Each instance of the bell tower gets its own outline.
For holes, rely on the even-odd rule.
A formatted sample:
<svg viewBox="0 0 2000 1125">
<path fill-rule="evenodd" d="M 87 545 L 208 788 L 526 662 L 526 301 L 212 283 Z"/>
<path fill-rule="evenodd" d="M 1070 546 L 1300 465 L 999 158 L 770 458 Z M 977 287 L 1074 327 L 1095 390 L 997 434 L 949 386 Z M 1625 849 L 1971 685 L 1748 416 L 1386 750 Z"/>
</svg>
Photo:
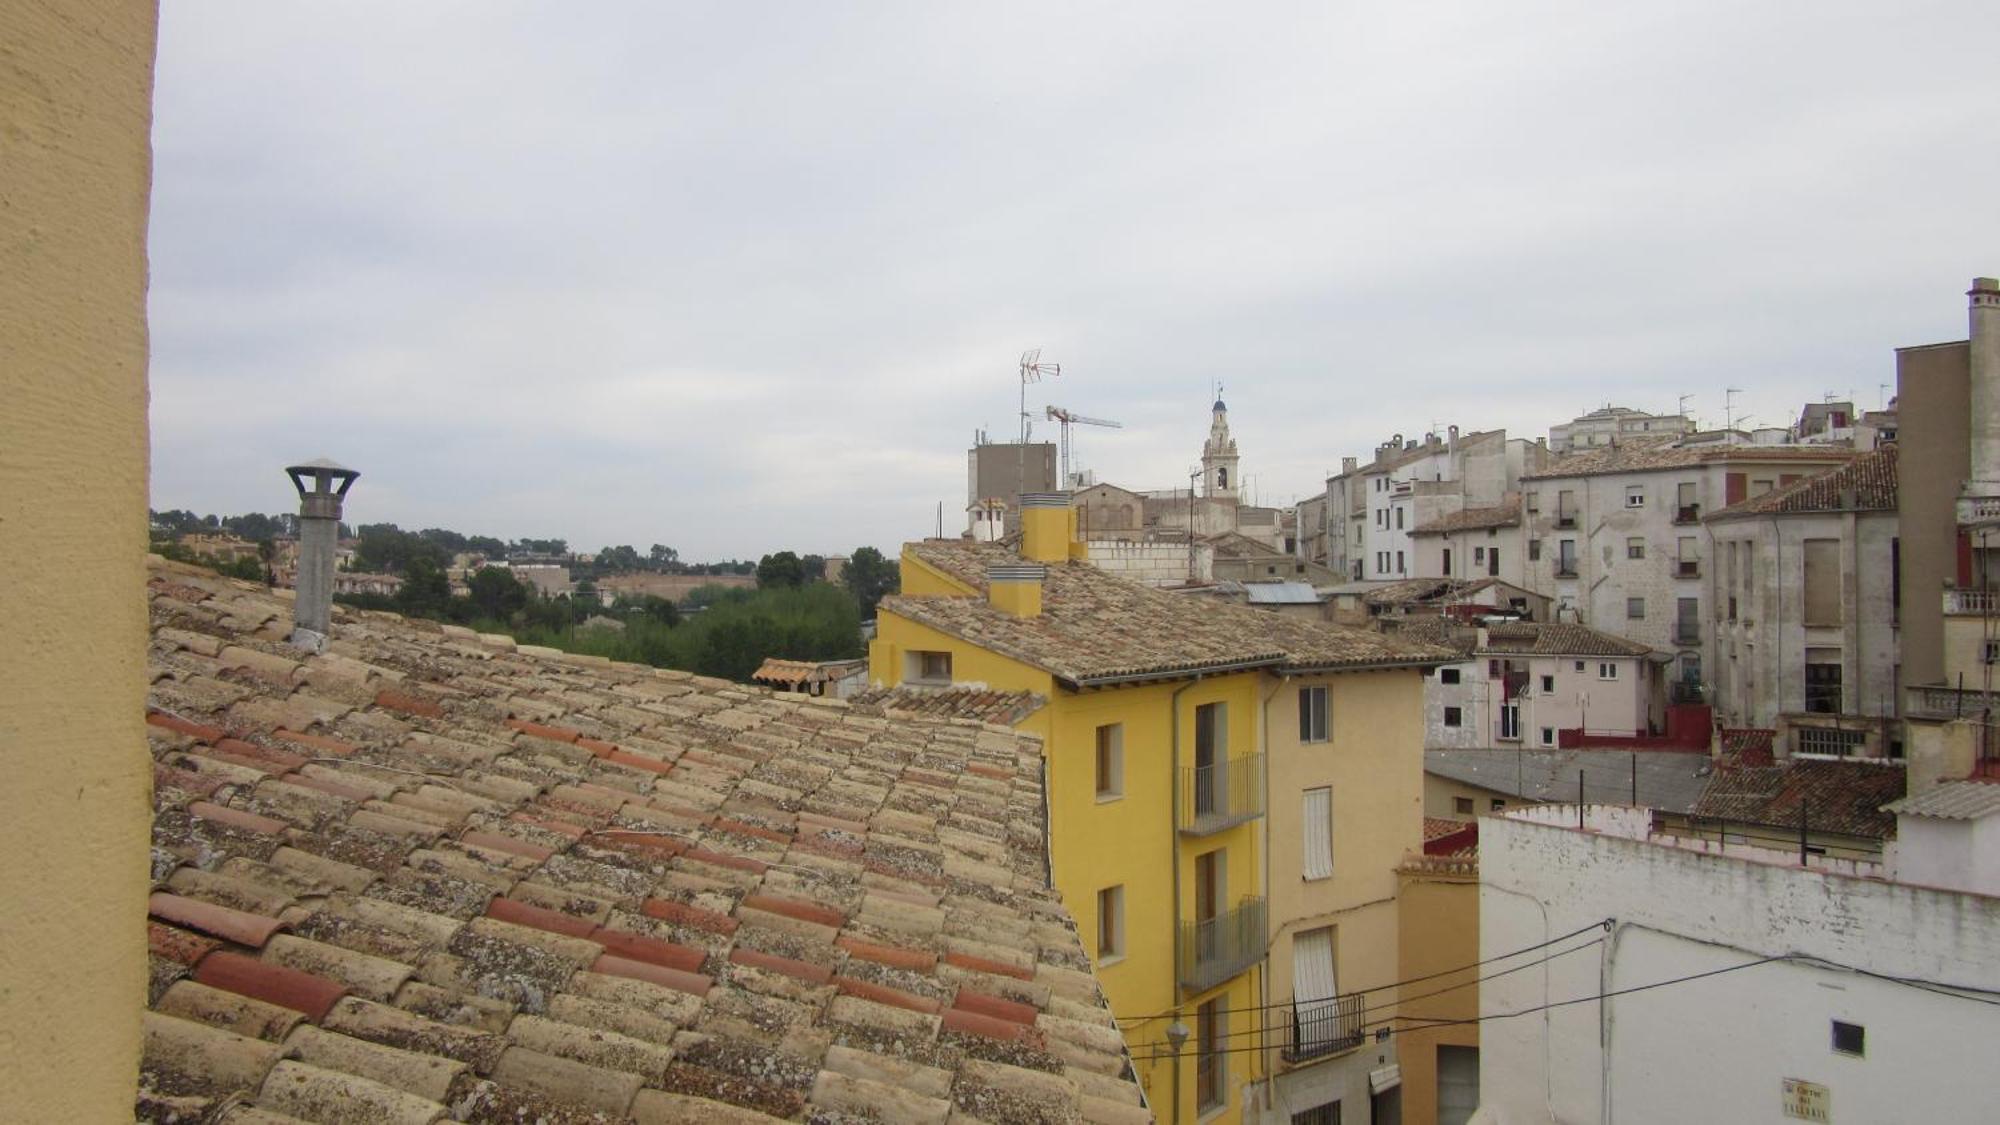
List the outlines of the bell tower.
<svg viewBox="0 0 2000 1125">
<path fill-rule="evenodd" d="M 1202 458 L 1203 478 L 1203 495 L 1211 498 L 1236 499 L 1240 485 L 1237 446 L 1229 431 L 1226 406 L 1222 399 L 1219 387 L 1212 411 L 1211 431 L 1204 445 Z"/>
</svg>

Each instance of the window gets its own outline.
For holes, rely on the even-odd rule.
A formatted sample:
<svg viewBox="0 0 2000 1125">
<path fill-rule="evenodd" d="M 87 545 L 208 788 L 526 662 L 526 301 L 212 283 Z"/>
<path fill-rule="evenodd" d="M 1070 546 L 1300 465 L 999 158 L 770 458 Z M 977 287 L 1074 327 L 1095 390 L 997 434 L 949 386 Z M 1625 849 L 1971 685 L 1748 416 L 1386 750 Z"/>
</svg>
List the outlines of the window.
<svg viewBox="0 0 2000 1125">
<path fill-rule="evenodd" d="M 1299 738 L 1302 743 L 1319 743 L 1328 741 L 1328 688 L 1323 685 L 1301 687 L 1299 694 Z"/>
<path fill-rule="evenodd" d="M 1641 508 L 1645 506 L 1646 498 L 1643 485 L 1630 485 L 1625 488 L 1625 507 L 1630 508 Z"/>
<path fill-rule="evenodd" d="M 1308 1058 L 1325 1054 L 1344 1045 L 1358 1028 L 1342 1029 L 1335 959 L 1335 928 L 1322 927 L 1298 932 L 1292 940 L 1293 976 L 1293 1007 L 1290 1032 L 1293 1058 Z"/>
<path fill-rule="evenodd" d="M 1326 787 L 1304 790 L 1302 815 L 1303 839 L 1302 872 L 1306 880 L 1328 879 L 1333 873 L 1331 788 Z"/>
<path fill-rule="evenodd" d="M 1219 997 L 1201 1004 L 1196 1012 L 1196 1070 L 1195 1083 L 1198 1109 L 1205 1111 L 1222 1106 L 1225 1096 L 1227 1057 L 1223 1052 L 1225 1028 L 1222 1001 Z"/>
<path fill-rule="evenodd" d="M 1555 692 L 1555 676 L 1551 674 L 1545 674 L 1540 677 L 1540 693 L 1544 695 L 1553 695 Z"/>
<path fill-rule="evenodd" d="M 1459 684 L 1461 680 L 1461 670 L 1457 668 L 1441 668 L 1438 673 L 1440 683 L 1447 684 Z"/>
<path fill-rule="evenodd" d="M 1616 662 L 1599 662 L 1597 673 L 1598 679 L 1609 681 L 1618 679 L 1619 667 Z"/>
<path fill-rule="evenodd" d="M 1452 572 L 1452 550 L 1448 547 L 1442 549 L 1442 563 L 1441 570 L 1445 576 L 1450 576 Z"/>
<path fill-rule="evenodd" d="M 1627 602 L 1627 619 L 1643 619 L 1645 615 L 1645 599 L 1641 597 L 1628 597 Z"/>
<path fill-rule="evenodd" d="M 1108 800 L 1122 797 L 1123 762 L 1122 757 L 1122 722 L 1097 726 L 1096 731 L 1096 795 L 1099 800 Z"/>
<path fill-rule="evenodd" d="M 1834 1052 L 1860 1057 L 1865 1055 L 1865 1029 L 1862 1025 L 1852 1024 L 1836 1020 L 1831 1023 L 1831 1045 Z"/>
<path fill-rule="evenodd" d="M 1207 703 L 1195 707 L 1194 810 L 1197 816 L 1219 813 L 1228 808 L 1226 763 L 1227 756 L 1226 703 Z"/>
<path fill-rule="evenodd" d="M 1395 509 L 1395 527 L 1398 531 L 1404 529 L 1405 523 L 1405 508 L 1399 507 Z"/>
<path fill-rule="evenodd" d="M 1807 626 L 1840 626 L 1843 622 L 1842 607 L 1840 541 L 1835 539 L 1806 539 L 1803 544 L 1802 558 L 1803 572 L 1803 624 Z"/>
<path fill-rule="evenodd" d="M 952 678 L 952 654 L 948 652 L 919 650 L 906 653 L 905 680 L 932 683 L 949 683 Z"/>
<path fill-rule="evenodd" d="M 1341 1103 L 1337 1100 L 1308 1109 L 1293 1113 L 1291 1117 L 1291 1125 L 1341 1125 Z"/>
<path fill-rule="evenodd" d="M 1458 706 L 1446 706 L 1444 709 L 1443 720 L 1445 727 L 1457 728 L 1462 726 L 1462 708 Z"/>
<path fill-rule="evenodd" d="M 1574 492 L 1570 490 L 1559 490 L 1558 494 L 1556 524 L 1560 528 L 1570 528 L 1576 525 L 1576 512 Z"/>
<path fill-rule="evenodd" d="M 1982 662 L 1989 664 L 2000 663 L 2000 640 L 1989 639 L 1983 641 L 1982 654 Z"/>
<path fill-rule="evenodd" d="M 1405 552 L 1401 550 L 1395 551 L 1396 569 L 1399 574 L 1405 572 L 1406 568 L 1405 561 Z"/>
<path fill-rule="evenodd" d="M 1842 709 L 1842 677 L 1841 650 L 1834 648 L 1807 648 L 1805 652 L 1804 679 L 1804 702 L 1807 713 L 1839 714 Z"/>
<path fill-rule="evenodd" d="M 1585 662 L 1581 660 L 1578 660 L 1573 663 L 1573 671 L 1577 673 L 1581 673 L 1585 671 Z"/>
<path fill-rule="evenodd" d="M 1474 815 L 1474 800 L 1469 797 L 1456 797 L 1454 801 L 1454 812 L 1460 815 Z"/>
<path fill-rule="evenodd" d="M 1487 551 L 1488 576 L 1495 577 L 1499 576 L 1500 556 L 1500 550 L 1497 546 Z"/>
<path fill-rule="evenodd" d="M 1576 577 L 1578 572 L 1575 540 L 1563 539 L 1558 542 L 1558 557 L 1556 563 L 1556 573 L 1558 577 Z"/>
<path fill-rule="evenodd" d="M 1644 537 L 1628 537 L 1626 541 L 1626 552 L 1628 559 L 1643 559 L 1646 555 L 1646 546 Z"/>
<path fill-rule="evenodd" d="M 1697 644 L 1700 638 L 1699 617 L 1699 600 L 1695 598 L 1676 598 L 1676 618 L 1674 628 L 1674 641 L 1679 644 Z"/>
<path fill-rule="evenodd" d="M 1528 557 L 1530 561 L 1539 561 L 1542 555 L 1541 544 L 1541 540 L 1537 538 L 1528 540 Z"/>
<path fill-rule="evenodd" d="M 1475 547 L 1473 555 L 1475 564 L 1485 562 L 1486 548 L 1482 547 Z"/>
<path fill-rule="evenodd" d="M 1505 809 L 1506 803 L 1505 799 L 1493 798 L 1489 802 L 1489 807 L 1490 811 L 1500 811 Z"/>
<path fill-rule="evenodd" d="M 1539 510 L 1539 495 L 1538 491 L 1531 490 L 1526 493 L 1526 511 L 1530 513 L 1537 513 Z"/>
<path fill-rule="evenodd" d="M 1543 747 L 1555 745 L 1555 735 L 1554 728 L 1550 727 L 1542 727 L 1539 732 L 1540 736 L 1540 743 Z"/>
<path fill-rule="evenodd" d="M 1124 893 L 1122 885 L 1100 889 L 1097 895 L 1097 911 L 1098 927 L 1097 960 L 1101 964 L 1123 957 L 1125 953 Z"/>
</svg>

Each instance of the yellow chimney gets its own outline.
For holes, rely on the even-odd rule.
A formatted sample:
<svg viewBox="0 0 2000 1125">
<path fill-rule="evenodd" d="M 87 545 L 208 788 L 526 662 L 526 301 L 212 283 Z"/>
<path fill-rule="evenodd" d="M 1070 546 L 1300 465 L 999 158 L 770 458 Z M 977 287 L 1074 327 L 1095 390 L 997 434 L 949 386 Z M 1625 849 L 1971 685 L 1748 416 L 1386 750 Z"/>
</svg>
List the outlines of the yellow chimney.
<svg viewBox="0 0 2000 1125">
<path fill-rule="evenodd" d="M 1073 540 L 1074 516 L 1070 506 L 1070 494 L 1066 492 L 1021 493 L 1022 556 L 1031 563 L 1060 563 L 1071 557 L 1070 545 Z"/>
<path fill-rule="evenodd" d="M 1014 564 L 988 567 L 987 576 L 989 601 L 995 607 L 1012 616 L 1027 618 L 1040 616 L 1042 608 L 1042 588 L 1046 573 L 1046 566 L 1031 564 Z"/>
</svg>

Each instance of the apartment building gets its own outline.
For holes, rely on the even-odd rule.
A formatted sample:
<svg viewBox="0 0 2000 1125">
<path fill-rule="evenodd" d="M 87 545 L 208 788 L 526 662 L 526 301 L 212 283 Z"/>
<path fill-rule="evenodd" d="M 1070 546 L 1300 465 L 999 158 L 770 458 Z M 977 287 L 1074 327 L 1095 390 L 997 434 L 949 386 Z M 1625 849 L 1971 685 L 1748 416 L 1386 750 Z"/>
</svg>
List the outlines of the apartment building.
<svg viewBox="0 0 2000 1125">
<path fill-rule="evenodd" d="M 1325 557 L 1313 559 L 1354 580 L 1391 580 L 1421 575 L 1410 534 L 1419 527 L 1464 509 L 1501 507 L 1524 473 L 1545 463 L 1548 450 L 1538 443 L 1507 439 L 1504 429 L 1461 435 L 1454 425 L 1443 434 L 1429 433 L 1420 440 L 1405 440 L 1400 433 L 1376 448 L 1369 463 L 1343 457 L 1342 472 L 1327 481 L 1324 522 Z"/>
<path fill-rule="evenodd" d="M 1635 438 L 1676 438 L 1696 433 L 1695 423 L 1685 415 L 1654 414 L 1628 407 L 1608 405 L 1551 428 L 1547 445 L 1553 453 L 1567 453 L 1613 444 Z"/>
<path fill-rule="evenodd" d="M 879 685 L 965 685 L 1040 694 L 1048 703 L 1018 724 L 1044 740 L 1053 881 L 1081 922 L 1098 976 L 1124 1031 L 1150 1102 L 1164 1119 L 1232 1121 L 1278 1119 L 1316 1111 L 1367 1120 L 1372 1098 L 1392 1097 L 1394 1046 L 1365 1035 L 1393 1010 L 1393 992 L 1357 993 L 1397 980 L 1396 864 L 1421 844 L 1421 670 L 1450 655 L 1416 642 L 1162 592 L 1087 565 L 1067 494 L 1026 495 L 1019 546 L 931 540 L 904 547 L 902 593 L 881 603 L 870 674 Z M 1183 1029 L 1188 1042 L 1177 1066 L 1172 1034 Z"/>
<path fill-rule="evenodd" d="M 1469 581 L 1485 578 L 1498 579 L 1520 587 L 1526 582 L 1528 573 L 1523 528 L 1522 498 L 1519 493 L 1508 493 L 1497 506 L 1468 507 L 1433 518 L 1410 532 L 1416 577 L 1435 577 Z"/>
<path fill-rule="evenodd" d="M 1691 694 L 1706 680 L 1707 650 L 1703 626 L 1708 541 L 1701 515 L 1792 484 L 1818 471 L 1844 464 L 1853 453 L 1833 447 L 1685 446 L 1659 439 L 1611 444 L 1568 455 L 1523 478 L 1528 584 L 1554 598 L 1556 615 L 1675 655 L 1673 677 Z"/>
<path fill-rule="evenodd" d="M 1660 697 L 1651 650 L 1632 641 L 1575 624 L 1519 622 L 1472 625 L 1436 618 L 1405 624 L 1397 633 L 1454 649 L 1461 659 L 1440 667 L 1425 681 L 1424 706 L 1426 750 L 1559 746 L 1563 732 L 1632 736 L 1647 734 L 1658 725 Z"/>
<path fill-rule="evenodd" d="M 1779 746 L 1795 753 L 1900 757 L 1898 678 L 1899 524 L 1896 511 L 1898 448 L 1891 445 L 1821 474 L 1712 513 L 1704 519 L 1714 562 L 1704 577 L 1716 661 L 1709 674 L 1712 702 L 1726 727 L 1775 729 Z"/>
</svg>

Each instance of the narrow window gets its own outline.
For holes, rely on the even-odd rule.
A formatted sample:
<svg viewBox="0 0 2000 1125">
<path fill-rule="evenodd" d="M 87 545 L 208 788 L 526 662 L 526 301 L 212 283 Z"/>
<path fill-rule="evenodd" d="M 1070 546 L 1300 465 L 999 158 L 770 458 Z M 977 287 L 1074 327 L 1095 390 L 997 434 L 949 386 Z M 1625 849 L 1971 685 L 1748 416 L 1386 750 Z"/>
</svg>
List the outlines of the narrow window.
<svg viewBox="0 0 2000 1125">
<path fill-rule="evenodd" d="M 1804 702 L 1807 713 L 1839 714 L 1842 710 L 1842 677 L 1841 650 L 1834 648 L 1807 648 L 1805 652 L 1804 679 Z"/>
<path fill-rule="evenodd" d="M 1303 878 L 1310 880 L 1329 878 L 1333 873 L 1333 854 L 1332 849 L 1333 817 L 1330 786 L 1304 790 L 1302 824 L 1303 851 L 1302 864 Z"/>
<path fill-rule="evenodd" d="M 1100 801 L 1122 797 L 1123 762 L 1122 757 L 1122 723 L 1099 725 L 1096 729 L 1096 795 Z"/>
<path fill-rule="evenodd" d="M 1603 680 L 1618 680 L 1619 665 L 1614 662 L 1599 662 L 1598 667 L 1598 679 Z"/>
<path fill-rule="evenodd" d="M 1198 1109 L 1205 1111 L 1220 1107 L 1225 1097 L 1227 1057 L 1223 1052 L 1225 1028 L 1222 1001 L 1219 997 L 1198 1006 L 1196 1017 L 1196 1092 Z"/>
<path fill-rule="evenodd" d="M 1544 746 L 1551 746 L 1555 744 L 1555 735 L 1554 728 L 1550 727 L 1542 727 L 1540 730 L 1540 743 Z"/>
<path fill-rule="evenodd" d="M 1802 551 L 1804 609 L 1803 624 L 1807 626 L 1837 626 L 1843 624 L 1841 579 L 1840 541 L 1835 539 L 1806 539 Z"/>
<path fill-rule="evenodd" d="M 1302 743 L 1317 743 L 1328 741 L 1328 688 L 1323 685 L 1302 687 L 1299 692 L 1299 717 L 1300 727 L 1299 738 Z"/>
<path fill-rule="evenodd" d="M 1540 677 L 1540 693 L 1544 695 L 1553 695 L 1555 692 L 1555 675 L 1545 674 Z"/>
<path fill-rule="evenodd" d="M 1098 940 L 1097 957 L 1100 964 L 1123 957 L 1125 953 L 1124 892 L 1122 885 L 1101 889 L 1097 895 L 1098 925 Z"/>
<path fill-rule="evenodd" d="M 1473 554 L 1474 563 L 1485 563 L 1486 548 L 1482 547 L 1475 547 Z"/>
<path fill-rule="evenodd" d="M 1641 537 L 1628 537 L 1626 541 L 1626 550 L 1628 559 L 1643 559 L 1646 555 L 1645 539 Z"/>
<path fill-rule="evenodd" d="M 1541 545 L 1542 541 L 1538 538 L 1528 540 L 1528 557 L 1530 561 L 1540 561 L 1542 554 Z"/>
</svg>

